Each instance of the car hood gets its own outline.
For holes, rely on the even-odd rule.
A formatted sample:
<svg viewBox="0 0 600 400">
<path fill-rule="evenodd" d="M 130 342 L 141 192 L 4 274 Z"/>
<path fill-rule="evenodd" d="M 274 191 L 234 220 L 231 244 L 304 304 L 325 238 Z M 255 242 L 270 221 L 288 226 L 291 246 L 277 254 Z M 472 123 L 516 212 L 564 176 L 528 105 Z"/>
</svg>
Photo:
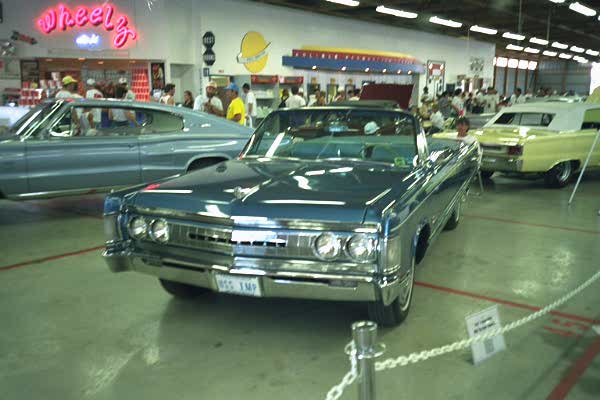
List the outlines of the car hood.
<svg viewBox="0 0 600 400">
<path fill-rule="evenodd" d="M 376 163 L 360 162 L 346 162 L 244 159 L 230 161 L 191 173 L 157 185 L 153 185 L 137 193 L 131 200 L 135 207 L 151 209 L 160 208 L 190 214 L 197 214 L 218 217 L 252 217 L 272 219 L 296 219 L 351 223 L 380 222 L 382 211 L 394 200 L 414 184 L 415 175 L 412 171 Z"/>
<path fill-rule="evenodd" d="M 492 126 L 483 128 L 474 132 L 474 135 L 481 144 L 487 144 L 511 146 L 522 144 L 537 137 L 549 136 L 556 133 L 548 130 L 525 127 L 512 126 L 502 127 Z"/>
</svg>

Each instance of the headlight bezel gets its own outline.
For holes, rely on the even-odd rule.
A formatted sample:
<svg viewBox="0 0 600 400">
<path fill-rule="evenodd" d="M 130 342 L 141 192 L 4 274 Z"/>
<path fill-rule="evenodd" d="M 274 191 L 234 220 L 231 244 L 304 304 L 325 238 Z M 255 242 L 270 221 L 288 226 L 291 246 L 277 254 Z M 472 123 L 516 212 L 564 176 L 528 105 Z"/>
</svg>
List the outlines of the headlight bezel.
<svg viewBox="0 0 600 400">
<path fill-rule="evenodd" d="M 148 235 L 154 242 L 163 244 L 169 242 L 170 238 L 170 231 L 169 224 L 167 220 L 163 218 L 159 218 L 151 221 L 148 225 Z M 155 227 L 155 225 L 160 223 L 164 225 L 162 229 L 164 230 L 164 234 L 159 236 Z"/>
<path fill-rule="evenodd" d="M 339 258 L 340 254 L 343 254 L 343 249 L 342 238 L 338 235 L 331 232 L 324 232 L 315 237 L 312 247 L 313 252 L 317 258 L 326 261 L 332 261 Z M 325 238 L 328 237 L 332 239 L 334 244 L 335 254 L 330 256 L 322 254 L 319 250 L 319 241 L 323 238 Z"/>
<path fill-rule="evenodd" d="M 127 225 L 127 229 L 130 236 L 135 239 L 142 239 L 148 236 L 149 225 L 148 222 L 144 217 L 140 216 L 135 216 L 128 221 Z M 144 223 L 143 227 L 143 231 L 137 232 L 133 226 L 135 222 L 140 221 L 141 221 Z"/>
<path fill-rule="evenodd" d="M 377 239 L 371 236 L 366 234 L 359 233 L 351 235 L 347 238 L 344 244 L 344 252 L 351 260 L 359 263 L 372 262 L 375 260 L 377 253 Z M 354 241 L 358 240 L 363 240 L 367 242 L 366 247 L 369 249 L 365 256 L 358 256 L 353 253 L 350 247 Z"/>
<path fill-rule="evenodd" d="M 377 236 L 365 233 L 349 233 L 323 232 L 315 236 L 311 246 L 313 254 L 320 260 L 325 261 L 343 261 L 361 264 L 373 263 L 377 260 L 379 248 L 379 239 Z M 364 240 L 368 242 L 369 250 L 365 256 L 361 257 L 355 255 L 349 248 L 352 242 L 358 240 Z M 319 249 L 319 241 L 326 237 L 331 238 L 331 243 L 334 244 L 335 252 L 329 255 L 323 254 Z"/>
</svg>

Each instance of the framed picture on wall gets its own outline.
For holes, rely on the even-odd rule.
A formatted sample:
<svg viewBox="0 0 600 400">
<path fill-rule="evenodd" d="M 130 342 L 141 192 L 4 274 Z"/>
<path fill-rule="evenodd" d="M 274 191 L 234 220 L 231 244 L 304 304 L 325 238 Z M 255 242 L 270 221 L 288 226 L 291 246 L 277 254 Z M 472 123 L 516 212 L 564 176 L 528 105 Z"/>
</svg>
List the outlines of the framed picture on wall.
<svg viewBox="0 0 600 400">
<path fill-rule="evenodd" d="M 164 63 L 155 63 L 150 64 L 151 68 L 152 86 L 152 90 L 160 90 L 164 89 L 165 85 L 165 70 Z"/>
</svg>

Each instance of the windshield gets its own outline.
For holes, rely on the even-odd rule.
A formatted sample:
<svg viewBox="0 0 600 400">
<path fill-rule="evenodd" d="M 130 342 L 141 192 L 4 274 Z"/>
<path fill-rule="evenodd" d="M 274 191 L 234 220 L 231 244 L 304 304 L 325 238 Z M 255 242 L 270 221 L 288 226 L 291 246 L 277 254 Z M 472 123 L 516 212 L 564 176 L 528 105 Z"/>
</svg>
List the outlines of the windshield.
<svg viewBox="0 0 600 400">
<path fill-rule="evenodd" d="M 315 109 L 285 110 L 271 113 L 253 135 L 242 156 L 267 157 L 281 157 L 307 160 L 340 159 L 362 160 L 387 163 L 399 166 L 413 166 L 417 157 L 416 136 L 416 124 L 413 116 L 397 111 L 353 109 Z"/>
<path fill-rule="evenodd" d="M 37 106 L 24 115 L 10 128 L 10 132 L 18 136 L 30 131 L 36 130 L 44 124 L 52 113 L 61 106 L 62 102 L 50 102 L 48 103 L 43 103 Z"/>
</svg>

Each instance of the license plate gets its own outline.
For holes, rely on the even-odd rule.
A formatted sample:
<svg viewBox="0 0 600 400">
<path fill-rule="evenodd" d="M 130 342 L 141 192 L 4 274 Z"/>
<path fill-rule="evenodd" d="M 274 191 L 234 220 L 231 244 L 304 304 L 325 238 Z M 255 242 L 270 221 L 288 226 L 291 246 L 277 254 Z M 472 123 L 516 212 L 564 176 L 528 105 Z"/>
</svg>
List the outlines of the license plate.
<svg viewBox="0 0 600 400">
<path fill-rule="evenodd" d="M 262 295 L 258 277 L 241 277 L 226 275 L 221 275 L 216 275 L 216 280 L 219 292 L 256 297 L 260 297 Z"/>
<path fill-rule="evenodd" d="M 497 159 L 496 158 L 484 157 L 482 161 L 484 162 L 491 163 L 496 163 L 497 161 Z"/>
</svg>

